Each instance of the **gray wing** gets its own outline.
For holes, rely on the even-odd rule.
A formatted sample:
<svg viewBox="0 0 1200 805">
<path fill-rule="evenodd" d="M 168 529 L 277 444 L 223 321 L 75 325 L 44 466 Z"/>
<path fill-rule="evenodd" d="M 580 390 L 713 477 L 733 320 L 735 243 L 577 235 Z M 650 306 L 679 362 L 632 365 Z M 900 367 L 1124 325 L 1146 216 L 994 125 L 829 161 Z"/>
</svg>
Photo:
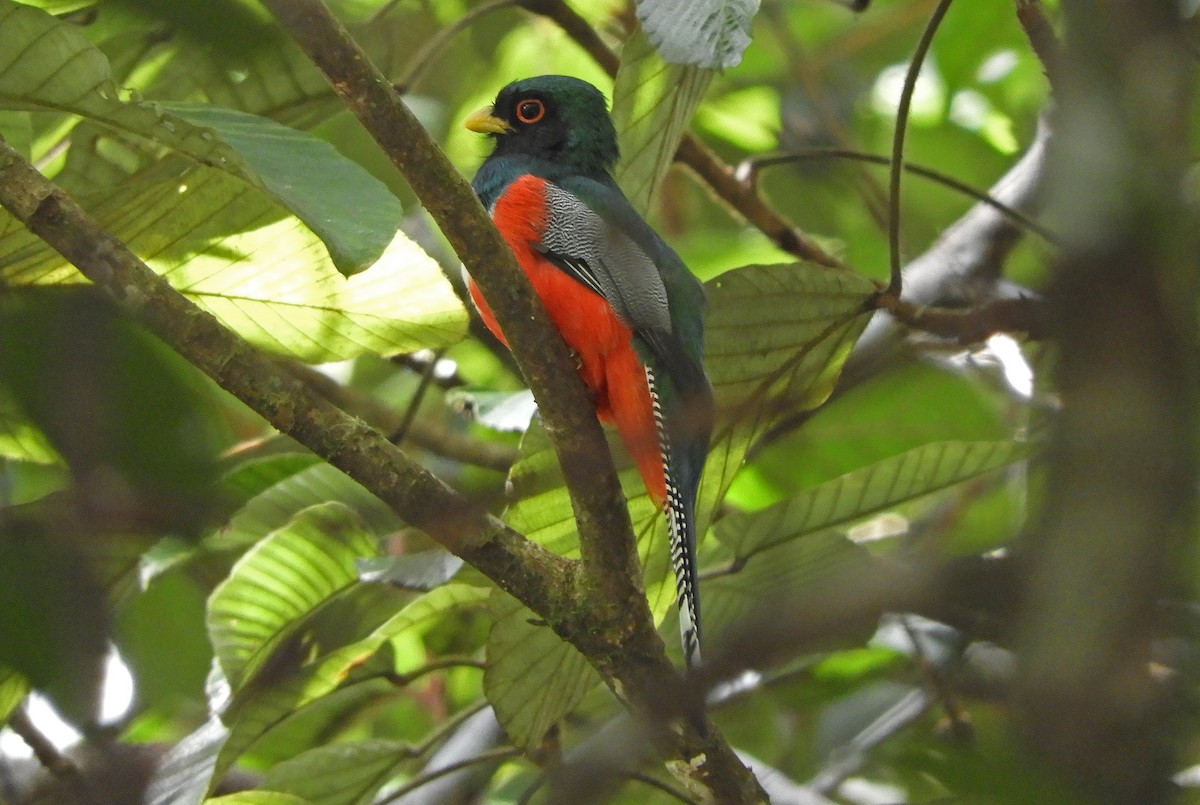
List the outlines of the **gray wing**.
<svg viewBox="0 0 1200 805">
<path fill-rule="evenodd" d="M 608 301 L 615 311 L 631 329 L 653 339 L 653 333 L 671 333 L 672 325 L 667 293 L 662 277 L 654 261 L 634 240 L 603 218 L 575 195 L 552 182 L 546 182 L 546 200 L 549 217 L 540 249 L 552 262 Z"/>
</svg>

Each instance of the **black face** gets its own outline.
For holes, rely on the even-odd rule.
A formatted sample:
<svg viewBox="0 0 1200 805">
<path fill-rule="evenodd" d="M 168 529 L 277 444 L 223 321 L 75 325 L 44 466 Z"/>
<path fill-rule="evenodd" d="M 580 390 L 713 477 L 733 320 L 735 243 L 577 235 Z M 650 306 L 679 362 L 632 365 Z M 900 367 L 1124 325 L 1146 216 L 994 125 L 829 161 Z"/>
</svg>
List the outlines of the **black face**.
<svg viewBox="0 0 1200 805">
<path fill-rule="evenodd" d="M 491 132 L 497 144 L 493 156 L 525 155 L 547 161 L 564 171 L 597 174 L 610 170 L 617 157 L 617 140 L 604 95 L 590 84 L 569 76 L 540 76 L 511 83 L 500 91 L 490 112 L 491 123 L 480 121 L 481 127 L 474 130 Z"/>
<path fill-rule="evenodd" d="M 567 128 L 562 119 L 556 101 L 545 93 L 536 91 L 514 92 L 505 91 L 498 97 L 492 113 L 512 126 L 512 131 L 497 136 L 498 146 L 508 152 L 523 152 L 538 156 L 551 157 L 561 152 L 567 144 Z"/>
</svg>

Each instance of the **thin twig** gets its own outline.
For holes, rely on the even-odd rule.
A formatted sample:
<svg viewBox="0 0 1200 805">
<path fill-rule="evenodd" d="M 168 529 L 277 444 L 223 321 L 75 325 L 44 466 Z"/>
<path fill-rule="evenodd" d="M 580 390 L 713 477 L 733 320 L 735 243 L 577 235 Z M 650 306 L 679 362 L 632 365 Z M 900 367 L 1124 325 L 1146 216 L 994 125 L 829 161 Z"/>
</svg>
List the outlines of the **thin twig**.
<svg viewBox="0 0 1200 805">
<path fill-rule="evenodd" d="M 503 747 L 477 755 L 432 771 L 415 778 L 399 788 L 382 804 L 389 805 L 397 802 L 405 795 L 437 779 L 466 768 L 483 763 L 520 757 L 523 753 L 520 749 L 509 747 Z"/>
<path fill-rule="evenodd" d="M 81 803 L 88 805 L 95 800 L 78 766 L 52 743 L 33 722 L 23 705 L 12 712 L 6 725 L 24 741 L 40 764 L 55 777 L 69 784 L 75 791 Z"/>
<path fill-rule="evenodd" d="M 441 29 L 431 37 L 411 59 L 404 73 L 394 84 L 396 91 L 401 94 L 410 93 L 424 73 L 440 54 L 443 49 L 451 43 L 453 39 L 473 24 L 490 13 L 514 6 L 519 4 L 520 0 L 489 0 L 479 5 L 473 7 L 452 23 Z"/>
<path fill-rule="evenodd" d="M 1061 47 L 1055 32 L 1046 15 L 1040 0 L 1017 0 L 1017 17 L 1029 41 L 1031 48 L 1041 63 L 1045 74 L 1053 86 L 1056 77 Z"/>
<path fill-rule="evenodd" d="M 952 0 L 940 0 L 923 32 L 907 70 L 898 106 L 894 132 L 889 189 L 889 216 L 888 223 L 890 275 L 887 293 L 897 298 L 901 296 L 903 280 L 901 272 L 900 235 L 900 193 L 904 159 L 904 144 L 912 98 L 920 71 L 932 42 L 933 37 Z"/>
<path fill-rule="evenodd" d="M 993 300 L 971 308 L 961 309 L 930 307 L 912 304 L 884 292 L 875 296 L 879 309 L 888 311 L 900 324 L 909 328 L 952 340 L 964 346 L 981 342 L 996 333 L 1022 333 L 1032 339 L 1039 340 L 1047 337 L 1050 325 L 1044 304 L 1040 298 L 1026 297 Z"/>
<path fill-rule="evenodd" d="M 445 353 L 445 348 L 436 351 L 424 370 L 409 402 L 404 416 L 399 425 L 389 436 L 389 441 L 395 444 L 400 443 L 405 438 L 417 416 L 418 411 L 426 393 L 430 387 L 435 375 L 438 362 Z"/>
<path fill-rule="evenodd" d="M 1022 228 L 1034 233 L 1050 244 L 1059 245 L 1059 238 L 1044 226 L 1023 213 L 997 199 L 986 191 L 981 191 L 938 170 L 906 161 L 902 164 L 906 171 L 946 186 L 970 198 L 988 205 L 1000 212 Z M 747 158 L 737 167 L 737 175 L 744 181 L 753 182 L 756 173 L 764 168 L 822 158 L 845 159 L 887 166 L 891 165 L 891 159 L 885 156 L 838 148 L 813 148 L 799 153 Z"/>
<path fill-rule="evenodd" d="M 462 667 L 473 668 L 482 670 L 486 668 L 486 662 L 471 657 L 445 656 L 432 661 L 412 671 L 405 673 L 388 673 L 383 676 L 388 682 L 397 687 L 404 687 L 426 675 L 451 668 Z"/>
</svg>

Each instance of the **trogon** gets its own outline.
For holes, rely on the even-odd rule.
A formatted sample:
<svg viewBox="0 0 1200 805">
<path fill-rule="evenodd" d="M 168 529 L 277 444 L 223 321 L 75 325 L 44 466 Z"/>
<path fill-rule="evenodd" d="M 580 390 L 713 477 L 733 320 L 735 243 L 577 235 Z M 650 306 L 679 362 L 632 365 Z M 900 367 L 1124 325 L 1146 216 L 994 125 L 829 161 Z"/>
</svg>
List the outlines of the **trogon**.
<svg viewBox="0 0 1200 805">
<path fill-rule="evenodd" d="M 685 659 L 689 667 L 699 661 L 700 623 L 695 551 L 696 535 L 695 502 L 712 428 L 713 396 L 702 364 L 704 289 L 675 253 L 636 211 L 610 175 L 618 156 L 617 136 L 602 93 L 585 81 L 565 76 L 541 76 L 514 82 L 500 91 L 492 107 L 469 116 L 466 128 L 492 136 L 495 145 L 471 183 L 574 356 L 601 421 L 615 426 L 639 470 L 651 499 L 666 511 Z M 470 281 L 469 290 L 485 324 L 501 341 L 505 339 L 479 289 Z"/>
</svg>

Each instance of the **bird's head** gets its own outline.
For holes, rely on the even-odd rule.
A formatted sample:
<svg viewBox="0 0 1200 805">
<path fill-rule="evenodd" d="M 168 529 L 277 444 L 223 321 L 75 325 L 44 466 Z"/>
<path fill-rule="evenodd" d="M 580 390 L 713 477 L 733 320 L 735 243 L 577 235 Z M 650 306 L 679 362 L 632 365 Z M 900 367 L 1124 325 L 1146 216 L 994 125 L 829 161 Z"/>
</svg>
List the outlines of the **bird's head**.
<svg viewBox="0 0 1200 805">
<path fill-rule="evenodd" d="M 493 156 L 521 154 L 545 160 L 584 173 L 610 172 L 618 156 L 616 132 L 608 112 L 604 95 L 589 83 L 569 76 L 545 75 L 513 82 L 500 91 L 493 105 L 471 115 L 463 124 L 470 130 L 491 135 L 496 143 Z"/>
</svg>

